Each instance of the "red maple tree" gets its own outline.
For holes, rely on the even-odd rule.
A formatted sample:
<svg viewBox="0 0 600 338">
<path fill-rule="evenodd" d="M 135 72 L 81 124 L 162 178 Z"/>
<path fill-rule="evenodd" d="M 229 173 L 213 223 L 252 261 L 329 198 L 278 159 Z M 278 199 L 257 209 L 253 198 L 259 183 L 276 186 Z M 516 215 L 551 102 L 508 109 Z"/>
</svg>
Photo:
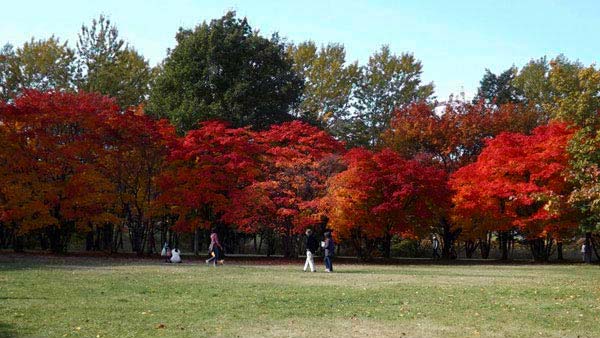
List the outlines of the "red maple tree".
<svg viewBox="0 0 600 338">
<path fill-rule="evenodd" d="M 548 126 L 536 128 L 531 135 L 512 133 L 503 133 L 489 141 L 476 162 L 460 169 L 452 176 L 451 185 L 456 192 L 454 197 L 455 209 L 455 219 L 475 233 L 495 231 L 502 235 L 511 230 L 515 230 L 526 238 L 530 244 L 534 258 L 544 260 L 548 258 L 553 241 L 576 226 L 574 219 L 575 212 L 567 206 L 567 199 L 572 187 L 565 178 L 565 171 L 568 166 L 568 155 L 565 148 L 574 131 L 564 123 L 553 123 Z M 506 243 L 502 243 L 503 259 L 509 258 Z"/>
</svg>

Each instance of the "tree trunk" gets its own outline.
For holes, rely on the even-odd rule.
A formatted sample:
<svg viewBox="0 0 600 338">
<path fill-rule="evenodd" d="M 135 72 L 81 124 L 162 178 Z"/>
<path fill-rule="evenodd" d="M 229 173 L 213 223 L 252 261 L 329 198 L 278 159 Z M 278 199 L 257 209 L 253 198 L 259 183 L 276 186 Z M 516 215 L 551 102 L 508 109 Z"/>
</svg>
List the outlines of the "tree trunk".
<svg viewBox="0 0 600 338">
<path fill-rule="evenodd" d="M 149 254 L 153 254 L 157 251 L 156 250 L 155 231 L 154 226 L 149 224 L 148 237 L 148 252 Z"/>
<path fill-rule="evenodd" d="M 384 258 L 390 258 L 391 256 L 391 246 L 392 236 L 388 233 L 385 234 L 383 241 L 384 239 L 383 246 L 383 252 Z"/>
<path fill-rule="evenodd" d="M 23 237 L 15 234 L 12 241 L 13 250 L 18 253 L 20 252 L 24 252 L 24 244 Z"/>
<path fill-rule="evenodd" d="M 553 241 L 549 234 L 546 238 L 537 238 L 529 241 L 531 251 L 533 258 L 536 262 L 548 262 L 551 252 L 552 245 Z"/>
<path fill-rule="evenodd" d="M 118 252 L 119 248 L 123 246 L 122 243 L 122 233 L 123 233 L 122 229 L 120 225 L 114 225 L 114 230 L 111 235 L 112 238 L 111 253 L 115 253 Z"/>
<path fill-rule="evenodd" d="M 479 238 L 481 258 L 482 257 L 484 259 L 488 259 L 491 250 L 492 232 L 487 232 L 486 237 L 483 239 Z"/>
<path fill-rule="evenodd" d="M 100 251 L 102 248 L 102 229 L 103 228 L 94 226 L 93 228 L 95 232 L 95 235 L 93 243 L 94 243 L 93 248 L 94 251 Z"/>
<path fill-rule="evenodd" d="M 65 225 L 60 226 L 62 227 L 51 226 L 47 231 L 47 236 L 49 240 L 50 250 L 54 253 L 58 254 L 65 253 L 67 249 L 67 245 L 69 240 L 69 230 L 65 229 L 69 226 Z"/>
<path fill-rule="evenodd" d="M 264 235 L 264 232 L 263 232 L 260 237 L 260 239 L 256 252 L 258 254 L 260 254 L 262 247 Z M 256 241 L 255 242 L 256 244 Z"/>
<path fill-rule="evenodd" d="M 0 222 L 0 249 L 2 248 L 6 248 L 7 246 L 7 230 L 2 222 Z"/>
<path fill-rule="evenodd" d="M 295 245 L 294 240 L 294 236 L 295 236 L 292 232 L 292 225 L 291 220 L 286 220 L 285 227 L 285 234 L 284 234 L 282 239 L 283 253 L 284 257 L 289 258 L 294 258 L 296 253 Z"/>
<path fill-rule="evenodd" d="M 93 230 L 91 230 L 86 233 L 85 250 L 87 251 L 91 251 L 93 250 L 94 238 L 94 234 Z"/>
<path fill-rule="evenodd" d="M 598 250 L 598 246 L 596 241 L 593 235 L 591 238 L 592 248 L 595 254 L 597 259 L 600 260 L 600 255 Z"/>
<path fill-rule="evenodd" d="M 452 229 L 451 225 L 448 220 L 444 218 L 441 220 L 443 244 L 442 247 L 442 258 L 447 259 L 456 259 L 456 252 L 454 249 L 454 243 L 461 231 L 461 229 L 453 230 Z"/>
<path fill-rule="evenodd" d="M 562 261 L 564 260 L 563 255 L 563 244 L 562 240 L 557 242 L 557 259 L 558 261 Z"/>
<path fill-rule="evenodd" d="M 44 251 L 48 250 L 49 246 L 48 240 L 46 236 L 43 233 L 39 235 L 40 245 L 41 250 L 45 250 Z"/>
<path fill-rule="evenodd" d="M 592 233 L 590 232 L 586 232 L 585 237 L 585 241 L 586 249 L 584 253 L 584 261 L 589 264 L 590 263 L 592 263 Z"/>
<path fill-rule="evenodd" d="M 508 260 L 509 254 L 509 247 L 508 243 L 509 233 L 508 231 L 500 231 L 499 234 L 498 239 L 499 237 L 499 243 L 501 251 L 501 260 Z"/>
<path fill-rule="evenodd" d="M 197 256 L 199 255 L 199 237 L 200 229 L 198 228 L 196 228 L 194 232 L 193 241 L 193 245 L 194 255 Z"/>
<path fill-rule="evenodd" d="M 477 249 L 478 245 L 479 247 L 479 242 L 476 242 L 472 240 L 469 240 L 465 241 L 465 252 L 466 258 L 470 258 L 469 259 L 473 257 L 473 255 Z"/>
</svg>

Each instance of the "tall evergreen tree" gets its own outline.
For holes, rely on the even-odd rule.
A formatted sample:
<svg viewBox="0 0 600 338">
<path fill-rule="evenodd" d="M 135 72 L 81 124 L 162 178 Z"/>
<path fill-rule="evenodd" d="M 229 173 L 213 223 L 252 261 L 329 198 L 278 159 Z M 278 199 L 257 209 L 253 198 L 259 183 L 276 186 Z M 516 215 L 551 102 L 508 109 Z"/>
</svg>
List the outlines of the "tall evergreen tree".
<svg viewBox="0 0 600 338">
<path fill-rule="evenodd" d="M 482 100 L 486 103 L 499 105 L 507 103 L 516 103 L 521 102 L 521 91 L 514 85 L 513 81 L 517 75 L 517 67 L 512 67 L 497 75 L 488 69 L 487 68 L 480 84 L 477 94 L 472 101 L 476 103 Z"/>
</svg>

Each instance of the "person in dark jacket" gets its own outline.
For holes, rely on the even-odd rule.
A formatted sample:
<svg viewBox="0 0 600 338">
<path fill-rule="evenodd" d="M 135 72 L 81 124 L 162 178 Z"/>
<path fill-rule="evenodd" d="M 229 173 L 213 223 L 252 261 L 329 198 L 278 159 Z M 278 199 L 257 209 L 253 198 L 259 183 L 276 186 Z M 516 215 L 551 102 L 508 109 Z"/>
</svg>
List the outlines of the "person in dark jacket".
<svg viewBox="0 0 600 338">
<path fill-rule="evenodd" d="M 305 271 L 310 267 L 311 272 L 316 272 L 314 264 L 314 256 L 318 248 L 318 243 L 311 229 L 306 229 L 306 260 L 303 271 L 307 272 Z"/>
<path fill-rule="evenodd" d="M 324 235 L 326 240 L 322 242 L 322 247 L 324 248 L 325 254 L 324 260 L 326 271 L 327 272 L 333 272 L 332 259 L 334 254 L 335 246 L 335 245 L 330 232 L 326 232 Z"/>
</svg>

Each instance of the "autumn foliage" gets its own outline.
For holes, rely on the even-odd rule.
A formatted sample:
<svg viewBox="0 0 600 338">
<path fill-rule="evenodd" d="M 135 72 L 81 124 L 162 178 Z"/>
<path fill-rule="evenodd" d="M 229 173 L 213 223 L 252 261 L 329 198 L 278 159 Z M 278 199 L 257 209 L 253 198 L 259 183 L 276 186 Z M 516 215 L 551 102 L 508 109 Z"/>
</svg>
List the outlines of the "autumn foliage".
<svg viewBox="0 0 600 338">
<path fill-rule="evenodd" d="M 537 126 L 537 112 L 529 108 L 513 104 L 508 104 L 495 108 L 490 108 L 480 104 L 475 105 L 461 102 L 454 102 L 434 109 L 426 103 L 416 103 L 403 108 L 396 111 L 392 119 L 390 128 L 383 135 L 384 144 L 406 157 L 423 156 L 433 158 L 446 172 L 452 172 L 465 165 L 474 161 L 485 145 L 486 140 L 506 131 L 527 133 Z"/>
<path fill-rule="evenodd" d="M 428 238 L 432 232 L 442 234 L 446 253 L 460 234 L 467 247 L 490 245 L 493 234 L 501 240 L 506 233 L 525 238 L 536 259 L 548 259 L 553 244 L 571 236 L 579 218 L 567 199 L 573 188 L 565 176 L 569 161 L 566 148 L 574 130 L 561 122 L 533 129 L 537 116 L 523 106 L 507 105 L 491 108 L 472 104 L 448 105 L 443 112 L 424 104 L 409 105 L 397 111 L 382 139 L 387 146 L 379 149 L 347 148 L 320 128 L 298 121 L 273 125 L 266 129 L 233 128 L 223 121 L 205 121 L 184 135 L 177 135 L 172 124 L 145 116 L 142 107 L 123 111 L 109 98 L 93 94 L 30 91 L 13 101 L 0 105 L 0 227 L 14 236 L 16 249 L 28 235 L 40 238 L 42 246 L 57 252 L 65 251 L 73 234 L 85 235 L 90 248 L 114 251 L 122 248 L 123 234 L 128 234 L 133 252 L 152 252 L 156 247 L 155 235 L 192 233 L 196 236 L 216 227 L 225 233 L 264 237 L 268 243 L 267 254 L 278 248 L 287 256 L 295 256 L 301 249 L 300 238 L 307 227 L 318 232 L 333 231 L 334 237 L 363 257 L 371 257 L 377 248 L 389 258 L 393 241 Z"/>
<path fill-rule="evenodd" d="M 430 227 L 438 221 L 448 207 L 449 193 L 445 172 L 414 160 L 407 160 L 389 149 L 376 152 L 358 148 L 350 151 L 343 157 L 349 168 L 330 179 L 327 196 L 322 202 L 331 227 L 339 238 L 351 240 L 360 256 L 369 256 L 377 240 L 383 241 L 384 255 L 390 256 L 390 243 L 393 236 L 413 237 L 427 233 Z"/>
<path fill-rule="evenodd" d="M 319 221 L 311 201 L 323 193 L 326 176 L 321 171 L 320 160 L 343 150 L 342 145 L 324 132 L 307 124 L 296 121 L 272 126 L 269 130 L 257 132 L 246 128 L 230 128 L 223 122 L 209 122 L 201 124 L 199 129 L 190 131 L 178 144 L 169 157 L 170 168 L 161 175 L 160 184 L 163 189 L 158 201 L 169 209 L 175 220 L 175 230 L 189 231 L 199 228 L 206 229 L 217 226 L 226 226 L 247 233 L 276 234 L 284 237 L 284 246 L 289 256 L 293 249 L 293 237 L 303 232 L 306 227 Z"/>
<path fill-rule="evenodd" d="M 119 232 L 123 226 L 133 226 L 147 221 L 148 203 L 154 198 L 153 177 L 166 151 L 160 149 L 163 137 L 158 124 L 146 117 L 135 115 L 131 112 L 121 112 L 112 99 L 92 94 L 73 94 L 54 92 L 43 93 L 31 91 L 20 97 L 12 104 L 5 104 L 0 107 L 3 139 L 7 141 L 7 147 L 2 147 L 0 172 L 2 204 L 0 221 L 14 230 L 17 236 L 37 231 L 44 235 L 53 251 L 61 252 L 65 250 L 71 235 L 75 232 L 87 232 L 97 228 L 116 226 Z"/>
<path fill-rule="evenodd" d="M 168 156 L 169 168 L 159 176 L 159 184 L 163 190 L 158 200 L 158 204 L 168 208 L 168 213 L 174 217 L 174 229 L 181 231 L 191 231 L 197 228 L 209 229 L 221 220 L 224 214 L 232 209 L 232 197 L 237 195 L 253 182 L 261 173 L 258 163 L 258 157 L 262 154 L 260 145 L 256 143 L 254 133 L 245 128 L 230 128 L 224 123 L 215 121 L 201 124 L 198 129 L 191 131 L 177 141 L 175 147 Z"/>
<path fill-rule="evenodd" d="M 455 192 L 453 200 L 455 204 L 454 213 L 457 224 L 465 228 L 475 236 L 481 236 L 482 232 L 491 231 L 504 232 L 515 229 L 531 242 L 534 257 L 546 260 L 553 239 L 559 239 L 577 226 L 574 211 L 567 204 L 568 196 L 572 188 L 565 177 L 568 161 L 568 157 L 565 148 L 574 131 L 565 124 L 554 123 L 548 126 L 536 128 L 531 135 L 504 133 L 489 141 L 477 161 L 458 170 L 452 177 L 451 184 Z"/>
</svg>

